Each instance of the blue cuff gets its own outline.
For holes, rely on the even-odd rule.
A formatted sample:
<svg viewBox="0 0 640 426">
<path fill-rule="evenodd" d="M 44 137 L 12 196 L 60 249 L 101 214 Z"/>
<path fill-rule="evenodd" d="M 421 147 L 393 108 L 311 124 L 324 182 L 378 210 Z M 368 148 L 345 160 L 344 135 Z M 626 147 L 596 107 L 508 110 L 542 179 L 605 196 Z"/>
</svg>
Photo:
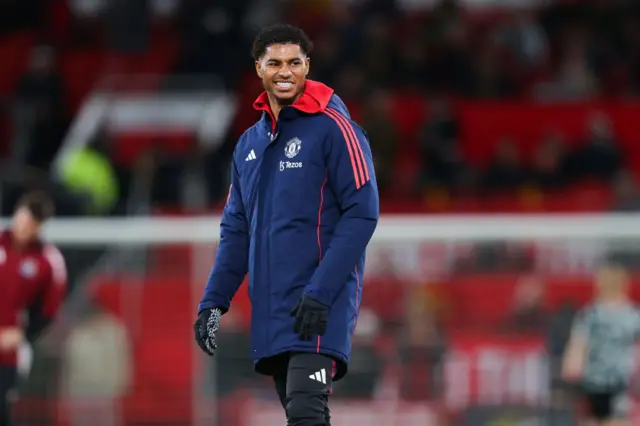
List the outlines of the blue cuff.
<svg viewBox="0 0 640 426">
<path fill-rule="evenodd" d="M 203 300 L 198 306 L 198 315 L 203 311 L 209 309 L 213 309 L 215 308 L 220 309 L 222 314 L 225 314 L 229 309 L 229 307 L 222 306 L 219 304 L 209 301 L 204 302 Z"/>
<path fill-rule="evenodd" d="M 328 307 L 332 306 L 332 298 L 329 292 L 312 286 L 308 286 L 305 290 L 303 294 L 316 301 Z"/>
</svg>

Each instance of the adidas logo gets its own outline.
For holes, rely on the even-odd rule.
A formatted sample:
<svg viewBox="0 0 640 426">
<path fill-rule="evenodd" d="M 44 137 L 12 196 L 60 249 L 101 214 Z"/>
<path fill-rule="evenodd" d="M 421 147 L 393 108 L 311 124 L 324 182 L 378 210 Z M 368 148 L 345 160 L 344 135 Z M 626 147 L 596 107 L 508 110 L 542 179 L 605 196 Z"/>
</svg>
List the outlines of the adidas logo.
<svg viewBox="0 0 640 426">
<path fill-rule="evenodd" d="M 309 376 L 310 379 L 320 382 L 324 384 L 327 384 L 326 379 L 326 371 L 325 369 L 321 369 L 321 370 L 314 373 Z"/>
<path fill-rule="evenodd" d="M 253 149 L 252 149 L 246 158 L 245 161 L 248 161 L 255 160 L 257 157 Z"/>
</svg>

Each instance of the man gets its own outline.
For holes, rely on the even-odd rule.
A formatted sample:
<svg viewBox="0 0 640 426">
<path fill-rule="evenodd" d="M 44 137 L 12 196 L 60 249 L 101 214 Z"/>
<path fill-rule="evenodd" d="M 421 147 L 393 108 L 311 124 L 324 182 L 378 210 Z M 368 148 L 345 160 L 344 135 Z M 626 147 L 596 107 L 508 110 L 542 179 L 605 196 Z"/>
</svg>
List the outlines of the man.
<svg viewBox="0 0 640 426">
<path fill-rule="evenodd" d="M 0 426 L 10 426 L 9 395 L 16 380 L 17 350 L 26 342 L 32 342 L 53 319 L 65 295 L 66 283 L 66 269 L 63 257 L 55 247 L 40 240 L 40 232 L 43 222 L 53 214 L 53 205 L 50 199 L 41 193 L 29 193 L 21 198 L 17 205 L 10 228 L 0 233 Z"/>
<path fill-rule="evenodd" d="M 210 355 L 214 355 L 220 316 L 229 309 L 231 300 L 248 272 L 250 297 L 252 301 L 251 350 L 257 372 L 273 376 L 276 389 L 287 416 L 289 426 L 329 426 L 328 398 L 333 380 L 340 380 L 347 372 L 352 336 L 357 320 L 362 294 L 365 249 L 375 229 L 379 214 L 379 201 L 371 153 L 364 131 L 351 120 L 344 104 L 331 88 L 306 78 L 310 65 L 311 42 L 302 30 L 288 25 L 276 25 L 265 30 L 256 37 L 253 47 L 256 71 L 265 89 L 253 106 L 262 113 L 261 119 L 241 136 L 234 153 L 231 187 L 222 219 L 220 244 L 194 326 L 197 343 Z"/>
<path fill-rule="evenodd" d="M 601 269 L 596 278 L 596 300 L 579 314 L 575 321 L 564 357 L 562 368 L 563 378 L 570 382 L 578 382 L 583 391 L 593 424 L 604 426 L 623 425 L 629 413 L 629 403 L 627 392 L 636 356 L 635 344 L 640 336 L 640 315 L 627 296 L 628 279 L 625 270 L 617 264 L 613 263 Z"/>
</svg>

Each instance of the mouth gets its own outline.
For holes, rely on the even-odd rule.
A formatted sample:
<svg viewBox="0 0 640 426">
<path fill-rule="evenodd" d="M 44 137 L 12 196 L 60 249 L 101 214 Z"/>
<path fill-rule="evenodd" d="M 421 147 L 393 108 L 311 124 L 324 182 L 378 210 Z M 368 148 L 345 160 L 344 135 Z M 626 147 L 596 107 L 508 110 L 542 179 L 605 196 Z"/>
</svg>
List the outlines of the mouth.
<svg viewBox="0 0 640 426">
<path fill-rule="evenodd" d="M 282 90 L 287 90 L 291 89 L 294 85 L 293 82 L 276 82 L 276 87 Z"/>
</svg>

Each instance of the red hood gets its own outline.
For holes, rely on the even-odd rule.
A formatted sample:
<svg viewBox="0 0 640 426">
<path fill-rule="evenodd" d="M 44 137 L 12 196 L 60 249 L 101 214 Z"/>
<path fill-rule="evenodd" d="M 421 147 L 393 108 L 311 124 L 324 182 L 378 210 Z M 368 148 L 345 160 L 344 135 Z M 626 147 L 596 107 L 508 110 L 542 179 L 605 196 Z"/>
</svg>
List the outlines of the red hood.
<svg viewBox="0 0 640 426">
<path fill-rule="evenodd" d="M 311 114 L 319 113 L 324 111 L 328 105 L 331 98 L 335 91 L 322 83 L 307 79 L 303 93 L 301 95 L 292 106 L 300 111 Z M 264 111 L 272 115 L 266 90 L 256 99 L 253 105 L 254 109 L 260 111 Z"/>
</svg>

